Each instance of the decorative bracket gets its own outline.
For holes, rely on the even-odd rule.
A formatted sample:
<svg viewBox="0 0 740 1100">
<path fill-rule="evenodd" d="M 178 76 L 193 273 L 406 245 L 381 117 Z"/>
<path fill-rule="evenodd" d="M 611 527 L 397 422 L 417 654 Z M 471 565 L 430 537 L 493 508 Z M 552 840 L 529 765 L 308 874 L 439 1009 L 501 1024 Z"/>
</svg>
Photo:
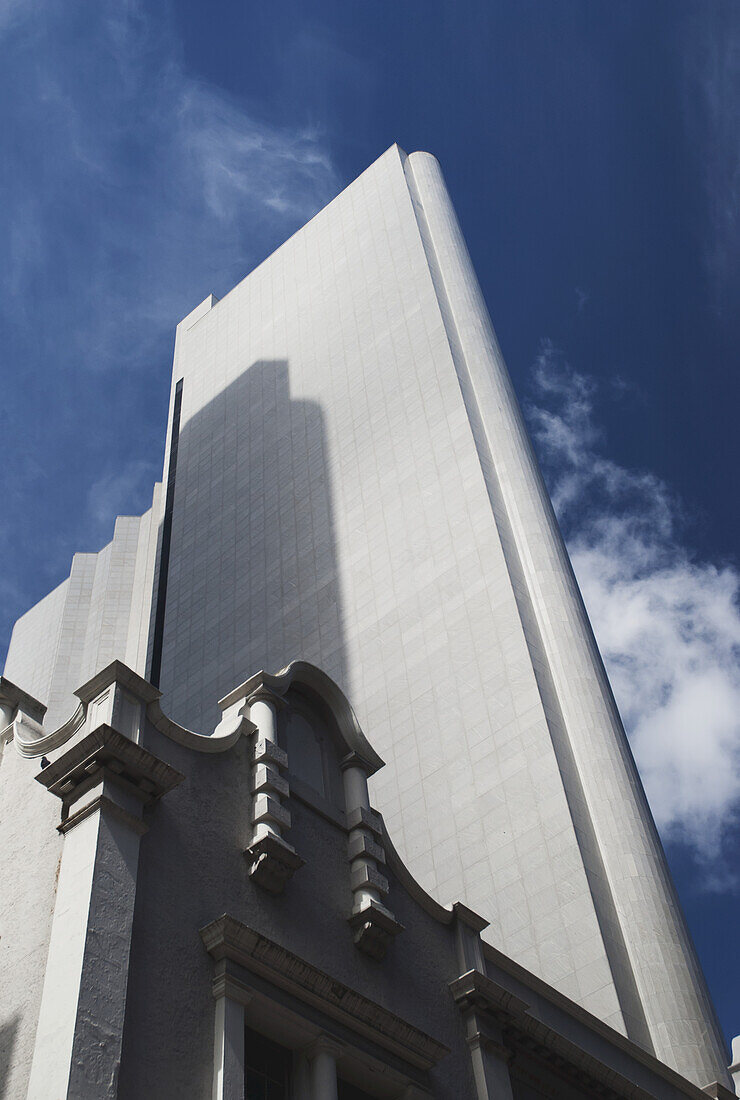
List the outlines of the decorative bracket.
<svg viewBox="0 0 740 1100">
<path fill-rule="evenodd" d="M 385 869 L 386 859 L 383 838 L 383 824 L 381 816 L 370 808 L 367 781 L 367 769 L 361 757 L 353 751 L 341 761 L 345 797 L 346 821 L 349 833 L 348 856 L 350 863 L 350 886 L 353 897 L 352 911 L 348 922 L 352 931 L 355 945 L 366 954 L 377 960 L 383 959 L 391 942 L 405 928 L 382 903 L 390 891 L 389 881 L 380 868 Z"/>
<path fill-rule="evenodd" d="M 254 882 L 270 893 L 277 894 L 281 893 L 294 872 L 304 865 L 305 860 L 299 856 L 293 847 L 281 838 L 273 834 L 265 834 L 250 845 L 244 852 L 250 866 L 249 873 Z"/>
<path fill-rule="evenodd" d="M 394 937 L 404 930 L 404 926 L 396 920 L 392 913 L 377 902 L 371 901 L 367 906 L 351 915 L 348 922 L 352 931 L 355 945 L 364 953 L 379 961 L 384 959 L 388 948 Z"/>
</svg>

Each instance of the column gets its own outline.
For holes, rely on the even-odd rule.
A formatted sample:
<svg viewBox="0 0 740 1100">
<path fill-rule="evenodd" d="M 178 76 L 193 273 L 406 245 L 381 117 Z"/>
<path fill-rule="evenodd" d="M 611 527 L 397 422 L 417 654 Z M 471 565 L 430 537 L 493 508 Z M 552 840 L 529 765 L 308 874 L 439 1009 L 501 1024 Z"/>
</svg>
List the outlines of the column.
<svg viewBox="0 0 740 1100">
<path fill-rule="evenodd" d="M 283 837 L 283 831 L 290 829 L 291 815 L 283 801 L 289 794 L 289 784 L 280 772 L 288 766 L 287 754 L 278 745 L 278 710 L 285 705 L 281 698 L 264 685 L 260 685 L 248 696 L 249 715 L 256 728 L 252 759 L 252 800 L 251 821 L 253 829 L 252 840 L 245 853 L 250 866 L 249 875 L 255 883 L 271 893 L 281 893 L 294 872 L 305 862 Z"/>
<path fill-rule="evenodd" d="M 62 800 L 62 822 L 58 828 L 65 836 L 27 1100 L 62 1100 L 90 1096 L 113 1099 L 117 1093 L 137 877 L 139 839 L 148 826 L 143 819 L 143 807 L 176 786 L 185 777 L 119 732 L 104 724 L 83 737 L 36 776 L 37 781 Z"/>
<path fill-rule="evenodd" d="M 479 1014 L 472 1010 L 464 1016 L 468 1044 L 470 1049 L 477 1095 L 477 1100 L 513 1100 L 513 1094 L 508 1066 L 511 1055 L 503 1042 L 500 1029 L 486 1018 L 485 1023 Z"/>
<path fill-rule="evenodd" d="M 389 881 L 378 867 L 385 865 L 385 853 L 382 841 L 382 822 L 378 814 L 370 808 L 366 767 L 358 755 L 352 752 L 341 762 L 347 827 L 349 831 L 348 852 L 350 863 L 350 884 L 353 898 L 351 915 L 349 921 L 357 947 L 365 953 L 379 960 L 384 958 L 390 942 L 403 928 L 383 903 L 389 892 Z"/>
<path fill-rule="evenodd" d="M 282 796 L 288 792 L 287 784 L 280 774 L 280 768 L 287 764 L 287 756 L 278 746 L 277 721 L 278 699 L 273 693 L 263 692 L 249 697 L 250 718 L 257 728 L 253 762 L 253 790 L 256 796 L 252 819 L 254 827 L 253 842 L 268 836 L 281 838 L 283 829 L 290 827 L 290 814 L 282 805 Z"/>
<path fill-rule="evenodd" d="M 244 1007 L 251 998 L 251 991 L 233 975 L 228 972 L 228 963 L 223 960 L 217 964 L 213 985 L 213 993 L 215 1000 L 214 1068 L 212 1100 L 245 1100 L 245 1018 Z"/>
<path fill-rule="evenodd" d="M 342 762 L 342 775 L 346 810 L 357 814 L 357 826 L 351 829 L 349 837 L 349 850 L 353 898 L 353 911 L 364 909 L 373 903 L 382 904 L 382 898 L 388 893 L 388 881 L 379 871 L 378 865 L 385 862 L 385 855 L 381 845 L 377 843 L 369 826 L 371 813 L 367 777 L 364 769 L 356 756 L 352 755 Z"/>
<path fill-rule="evenodd" d="M 321 1036 L 314 1044 L 308 1054 L 311 1061 L 311 1100 L 337 1100 L 338 1093 L 337 1086 L 336 1059 L 342 1054 L 342 1047 L 325 1036 Z"/>
</svg>

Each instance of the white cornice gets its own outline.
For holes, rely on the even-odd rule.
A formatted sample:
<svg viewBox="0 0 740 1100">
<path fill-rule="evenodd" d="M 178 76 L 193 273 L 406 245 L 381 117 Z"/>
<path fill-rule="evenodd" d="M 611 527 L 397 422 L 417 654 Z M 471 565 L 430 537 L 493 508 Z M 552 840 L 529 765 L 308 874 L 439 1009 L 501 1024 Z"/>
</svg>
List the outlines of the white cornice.
<svg viewBox="0 0 740 1100">
<path fill-rule="evenodd" d="M 201 929 L 200 933 L 207 950 L 215 960 L 229 959 L 268 981 L 301 1001 L 318 1009 L 326 1015 L 420 1069 L 429 1070 L 448 1053 L 448 1047 L 371 1000 L 230 916 L 224 915 Z"/>
</svg>

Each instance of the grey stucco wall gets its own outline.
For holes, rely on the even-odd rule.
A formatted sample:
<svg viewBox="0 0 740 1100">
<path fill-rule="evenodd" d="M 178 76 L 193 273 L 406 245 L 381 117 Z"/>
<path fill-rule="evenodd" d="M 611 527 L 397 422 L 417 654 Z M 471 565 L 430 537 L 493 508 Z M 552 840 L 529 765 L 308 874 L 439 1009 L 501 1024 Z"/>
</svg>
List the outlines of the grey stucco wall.
<svg viewBox="0 0 740 1100">
<path fill-rule="evenodd" d="M 48 946 L 55 901 L 57 876 L 63 841 L 55 826 L 59 823 L 59 803 L 33 780 L 39 769 L 38 759 L 23 759 L 11 744 L 5 746 L 0 763 L 0 926 L 0 1099 L 5 1100 L 23 1100 L 26 1095 L 46 965 Z"/>
<path fill-rule="evenodd" d="M 136 1100 L 145 1095 L 199 1099 L 210 1094 L 212 1069 L 214 1003 L 211 992 L 213 965 L 200 940 L 198 929 L 225 912 L 253 928 L 457 1050 L 435 1071 L 436 1096 L 450 1099 L 472 1094 L 469 1061 L 461 1045 L 462 1033 L 458 1013 L 444 984 L 457 974 L 451 931 L 423 914 L 399 887 L 392 887 L 389 904 L 406 928 L 381 963 L 372 961 L 355 948 L 346 921 L 352 907 L 345 832 L 298 801 L 291 800 L 292 826 L 287 838 L 307 861 L 280 896 L 268 896 L 249 880 L 243 852 L 252 837 L 249 822 L 249 766 L 246 741 L 224 756 L 197 756 L 168 742 L 154 731 L 147 732 L 147 747 L 186 774 L 186 781 L 152 811 L 152 828 L 142 841 L 120 1089 L 121 1100 Z"/>
</svg>

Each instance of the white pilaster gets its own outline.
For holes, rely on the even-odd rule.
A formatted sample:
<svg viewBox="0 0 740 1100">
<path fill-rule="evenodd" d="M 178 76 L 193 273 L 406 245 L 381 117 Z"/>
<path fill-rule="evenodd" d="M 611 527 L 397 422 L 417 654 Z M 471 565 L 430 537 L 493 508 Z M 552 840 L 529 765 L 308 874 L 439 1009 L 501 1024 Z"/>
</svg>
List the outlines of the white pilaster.
<svg viewBox="0 0 740 1100">
<path fill-rule="evenodd" d="M 27 1100 L 70 1100 L 93 1095 L 98 1100 L 116 1097 L 121 1051 L 140 838 L 146 827 L 142 807 L 180 782 L 183 776 L 112 728 L 104 726 L 83 737 L 35 778 L 62 800 L 62 822 L 59 828 L 65 836 Z"/>
<path fill-rule="evenodd" d="M 213 984 L 213 992 L 216 999 L 214 1035 L 214 1067 L 212 1100 L 245 1100 L 245 1018 L 244 1007 L 252 997 L 250 991 L 228 972 L 226 963 L 222 961 L 217 966 Z"/>
<path fill-rule="evenodd" d="M 16 708 L 14 704 L 7 700 L 0 697 L 0 734 L 12 723 Z"/>
</svg>

